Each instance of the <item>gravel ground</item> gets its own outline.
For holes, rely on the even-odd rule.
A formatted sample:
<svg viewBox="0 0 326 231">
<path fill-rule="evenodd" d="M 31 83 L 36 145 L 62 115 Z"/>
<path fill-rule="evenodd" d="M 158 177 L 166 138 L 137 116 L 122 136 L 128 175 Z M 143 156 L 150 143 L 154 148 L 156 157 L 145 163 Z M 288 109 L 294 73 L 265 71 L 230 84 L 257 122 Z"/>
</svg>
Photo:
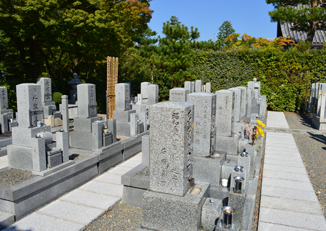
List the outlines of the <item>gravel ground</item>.
<svg viewBox="0 0 326 231">
<path fill-rule="evenodd" d="M 120 201 L 114 208 L 106 212 L 106 213 L 86 227 L 85 231 L 103 231 L 107 230 L 114 231 L 119 231 L 128 230 L 132 231 L 137 230 L 141 225 L 142 208 L 132 206 L 125 204 Z"/>
<path fill-rule="evenodd" d="M 11 169 L 0 173 L 0 183 L 8 184 L 11 185 L 15 185 L 27 180 L 34 178 L 37 175 L 33 175 L 30 171 L 23 170 Z"/>
<path fill-rule="evenodd" d="M 306 168 L 310 181 L 318 198 L 320 204 L 324 215 L 326 218 L 326 182 L 325 178 L 326 174 L 326 139 L 325 134 L 315 134 L 321 132 L 314 128 L 308 115 L 292 113 L 285 113 L 286 118 L 291 129 L 299 129 L 306 130 L 304 134 L 292 134 L 294 138 L 302 158 L 304 164 Z"/>
</svg>

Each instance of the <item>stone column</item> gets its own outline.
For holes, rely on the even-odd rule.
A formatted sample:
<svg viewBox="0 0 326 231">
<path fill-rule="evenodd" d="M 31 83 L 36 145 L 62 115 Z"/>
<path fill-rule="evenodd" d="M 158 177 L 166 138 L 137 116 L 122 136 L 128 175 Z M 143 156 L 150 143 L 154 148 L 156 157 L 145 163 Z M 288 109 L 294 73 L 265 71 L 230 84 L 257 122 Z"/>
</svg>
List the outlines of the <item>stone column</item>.
<svg viewBox="0 0 326 231">
<path fill-rule="evenodd" d="M 65 132 L 68 132 L 68 137 L 69 135 L 69 129 L 70 131 L 69 124 L 69 117 L 68 100 L 68 96 L 66 95 L 62 95 L 62 103 L 61 112 L 63 120 L 63 128 Z"/>
</svg>

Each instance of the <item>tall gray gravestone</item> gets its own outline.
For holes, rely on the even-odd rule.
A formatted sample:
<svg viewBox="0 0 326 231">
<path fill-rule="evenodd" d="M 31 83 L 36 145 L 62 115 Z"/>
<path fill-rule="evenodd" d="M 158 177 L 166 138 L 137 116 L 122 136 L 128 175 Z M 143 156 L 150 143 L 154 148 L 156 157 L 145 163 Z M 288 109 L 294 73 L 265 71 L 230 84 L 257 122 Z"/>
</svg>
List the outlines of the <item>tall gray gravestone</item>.
<svg viewBox="0 0 326 231">
<path fill-rule="evenodd" d="M 193 124 L 194 112 L 194 107 L 192 104 L 184 102 L 162 102 L 151 107 L 150 110 L 151 115 L 150 120 L 151 131 L 150 138 L 150 190 L 181 196 L 183 196 L 190 187 L 190 181 L 192 177 L 192 165 L 193 157 L 191 151 L 189 150 L 193 140 L 193 134 L 191 126 Z"/>
<path fill-rule="evenodd" d="M 38 121 L 42 122 L 43 116 L 42 104 L 41 91 L 41 86 L 36 84 L 20 84 L 16 86 L 17 100 L 17 110 L 19 127 L 25 127 L 27 128 L 32 127 L 36 127 Z"/>
<path fill-rule="evenodd" d="M 48 117 L 48 116 L 53 114 L 56 110 L 56 106 L 54 101 L 52 101 L 52 91 L 51 78 L 42 77 L 37 79 L 37 85 L 38 83 L 41 87 L 41 95 L 43 111 L 43 116 L 46 120 Z"/>
<path fill-rule="evenodd" d="M 172 88 L 174 89 L 170 89 L 169 94 L 169 100 L 172 101 L 176 102 L 180 102 L 184 101 L 185 102 L 187 101 L 187 97 L 189 93 L 189 89 L 185 88 Z"/>
<path fill-rule="evenodd" d="M 193 175 L 196 180 L 200 181 L 209 182 L 213 186 L 217 187 L 220 185 L 221 171 L 221 165 L 224 163 L 226 154 L 224 153 L 215 153 L 216 145 L 216 132 L 215 128 L 216 110 L 216 95 L 211 93 L 203 92 L 196 92 L 188 95 L 188 102 L 194 104 L 194 133 L 193 152 L 194 158 L 193 169 Z"/>
<path fill-rule="evenodd" d="M 103 136 L 104 122 L 101 117 L 97 116 L 96 92 L 96 88 L 95 84 L 79 84 L 77 87 L 77 94 L 78 102 L 77 100 L 78 108 L 78 117 L 74 118 L 74 130 L 70 132 L 71 147 L 76 148 L 88 149 L 89 150 L 102 148 L 103 144 Z"/>
<path fill-rule="evenodd" d="M 78 108 L 78 117 L 82 117 L 87 118 L 95 117 L 97 116 L 97 112 L 96 93 L 96 88 L 95 84 L 88 84 L 84 83 L 86 84 L 79 84 L 77 87 Z"/>
<path fill-rule="evenodd" d="M 203 92 L 195 92 L 197 93 L 192 93 L 188 95 L 188 102 L 193 104 L 195 108 L 194 119 L 194 137 L 193 150 L 194 156 L 203 156 L 201 157 L 210 156 L 215 150 L 215 126 L 216 104 L 216 95 L 214 94 Z"/>
<path fill-rule="evenodd" d="M 8 99 L 7 88 L 5 87 L 0 87 L 0 95 L 1 93 L 0 102 L 0 119 L 1 129 L 1 133 L 6 133 L 10 131 L 11 125 L 11 124 L 10 120 L 13 119 L 13 111 L 12 109 L 8 109 Z"/>
<path fill-rule="evenodd" d="M 121 84 L 116 84 L 115 88 L 116 90 L 116 97 L 115 95 L 116 101 L 116 110 L 121 111 L 131 110 L 130 109 L 130 85 L 126 83 L 119 83 Z"/>
<path fill-rule="evenodd" d="M 132 113 L 136 113 L 136 110 L 131 110 L 130 105 L 130 85 L 126 83 L 120 83 L 115 85 L 116 101 L 116 109 L 113 113 L 114 117 L 115 120 L 116 118 L 117 134 L 119 136 L 130 136 L 130 116 Z M 145 91 L 146 93 L 148 98 L 148 90 L 146 86 L 146 90 L 147 91 L 143 90 L 142 96 Z M 142 86 L 147 84 L 142 84 Z M 138 105 L 133 105 L 136 106 Z"/>
<path fill-rule="evenodd" d="M 151 128 L 150 141 L 150 188 L 143 195 L 142 223 L 141 228 L 153 230 L 199 230 L 200 226 L 201 208 L 208 194 L 209 183 L 198 182 L 193 186 L 192 170 L 193 172 L 191 147 L 193 139 L 193 130 L 194 106 L 186 102 L 171 102 L 169 101 L 156 104 L 150 107 L 150 124 Z M 198 193 L 192 193 L 195 186 Z M 182 215 L 187 214 L 187 216 Z"/>
<path fill-rule="evenodd" d="M 202 80 L 196 80 L 195 85 L 195 92 L 202 92 Z"/>
<path fill-rule="evenodd" d="M 230 90 L 222 90 L 216 91 L 217 100 L 216 101 L 216 130 L 216 151 L 221 152 L 227 152 L 228 155 L 237 155 L 240 136 L 234 133 L 234 115 L 233 111 L 234 103 L 233 96 L 234 98 L 235 93 L 229 89 Z M 236 90 L 240 91 L 239 89 Z"/>
<path fill-rule="evenodd" d="M 159 86 L 154 84 L 152 84 L 147 86 L 148 96 L 148 100 L 147 104 L 150 106 L 154 104 L 158 103 L 159 99 Z"/>
<path fill-rule="evenodd" d="M 42 110 L 41 86 L 37 84 L 20 84 L 16 86 L 17 98 L 18 121 L 19 125 L 18 127 L 13 127 L 12 132 L 12 145 L 8 145 L 8 157 L 9 167 L 19 169 L 39 172 L 44 170 L 48 167 L 53 167 L 60 164 L 64 161 L 68 160 L 67 156 L 68 144 L 68 133 L 64 132 L 56 135 L 57 140 L 56 147 L 52 145 L 52 135 L 50 126 L 39 125 L 38 122 L 42 122 L 43 117 Z"/>
<path fill-rule="evenodd" d="M 240 107 L 240 116 L 241 118 L 245 116 L 246 116 L 247 100 L 246 101 L 247 97 L 247 91 L 246 87 L 245 87 L 239 86 L 241 87 L 236 87 L 239 88 L 241 91 L 241 98 L 240 102 L 241 100 Z"/>
<path fill-rule="evenodd" d="M 233 113 L 234 119 L 235 122 L 239 122 L 240 121 L 240 117 L 241 101 L 241 90 L 237 88 L 231 88 L 227 90 L 234 92 L 233 99 L 234 109 Z"/>
<path fill-rule="evenodd" d="M 189 90 L 189 93 L 193 93 L 193 86 L 192 88 L 193 82 L 189 81 L 185 81 L 184 84 L 184 88 Z"/>
<path fill-rule="evenodd" d="M 206 90 L 205 88 L 206 92 L 211 93 L 211 83 L 206 83 L 205 87 L 206 85 Z"/>
<path fill-rule="evenodd" d="M 250 88 L 247 88 L 247 116 L 251 116 L 251 108 L 252 104 L 251 106 L 252 100 L 252 92 Z"/>
<path fill-rule="evenodd" d="M 232 132 L 233 115 L 232 113 L 233 95 L 232 91 L 226 90 L 220 90 L 215 93 L 217 97 L 216 100 L 216 135 L 221 136 L 231 136 Z"/>
<path fill-rule="evenodd" d="M 144 100 L 148 99 L 148 86 L 152 84 L 148 82 L 142 82 L 141 85 L 141 93 L 143 97 L 143 99 L 146 99 Z"/>
</svg>

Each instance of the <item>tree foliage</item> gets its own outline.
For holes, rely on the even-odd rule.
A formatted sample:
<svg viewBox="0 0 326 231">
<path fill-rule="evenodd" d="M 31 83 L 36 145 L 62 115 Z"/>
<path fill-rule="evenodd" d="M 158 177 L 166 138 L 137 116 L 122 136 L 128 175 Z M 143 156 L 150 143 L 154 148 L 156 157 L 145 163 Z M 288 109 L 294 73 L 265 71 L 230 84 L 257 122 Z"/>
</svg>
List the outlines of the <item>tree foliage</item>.
<svg viewBox="0 0 326 231">
<path fill-rule="evenodd" d="M 235 33 L 235 30 L 234 30 L 230 21 L 224 21 L 220 27 L 219 26 L 219 31 L 217 37 L 217 42 L 219 46 L 219 47 L 223 47 L 227 44 L 225 44 L 225 39 L 232 34 Z"/>
<path fill-rule="evenodd" d="M 274 10 L 269 12 L 272 21 L 277 22 L 277 21 L 284 22 L 288 22 L 292 25 L 291 29 L 294 30 L 307 32 L 307 41 L 312 42 L 317 29 L 318 30 L 326 30 L 326 4 L 321 0 L 281 0 L 283 1 L 275 0 L 266 0 L 267 4 L 272 4 L 276 7 Z"/>
<path fill-rule="evenodd" d="M 146 29 L 152 12 L 149 8 L 149 0 L 54 0 L 50 1 L 44 0 L 23 0 L 19 1 L 3 0 L 0 3 L 0 34 L 4 37 L 7 48 L 6 58 L 2 60 L 8 76 L 17 75 L 11 61 L 14 59 L 28 80 L 33 81 L 42 75 L 50 76 L 54 82 L 63 78 L 65 74 L 74 72 L 91 77 L 98 77 L 97 68 L 104 62 L 107 55 L 114 56 L 120 56 L 125 49 L 133 45 L 133 41 Z"/>
<path fill-rule="evenodd" d="M 194 49 L 197 45 L 196 39 L 199 38 L 199 33 L 197 28 L 190 27 L 190 30 L 178 20 L 177 16 L 172 16 L 169 21 L 163 23 L 163 36 L 153 37 L 157 34 L 150 30 L 145 33 L 134 48 L 130 48 L 124 55 L 123 60 L 123 67 L 125 72 L 127 72 L 125 76 L 126 81 L 135 80 L 135 78 L 140 78 L 160 85 L 160 99 L 167 99 L 169 94 L 169 89 L 175 87 L 179 87 L 183 85 L 184 81 L 192 79 L 193 73 L 192 67 L 194 58 Z"/>
</svg>

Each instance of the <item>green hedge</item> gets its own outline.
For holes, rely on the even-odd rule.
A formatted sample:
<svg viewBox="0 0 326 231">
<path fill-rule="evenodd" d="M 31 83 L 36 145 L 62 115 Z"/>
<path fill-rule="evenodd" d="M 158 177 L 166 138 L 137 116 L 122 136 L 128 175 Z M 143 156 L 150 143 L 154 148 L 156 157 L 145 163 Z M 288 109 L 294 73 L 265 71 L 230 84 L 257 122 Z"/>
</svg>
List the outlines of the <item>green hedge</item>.
<svg viewBox="0 0 326 231">
<path fill-rule="evenodd" d="M 193 79 L 200 79 L 203 70 L 205 74 L 205 81 L 210 81 L 214 92 L 220 89 L 225 89 L 227 79 L 233 79 L 233 86 L 247 85 L 247 82 L 256 77 L 258 81 L 261 81 L 261 93 L 267 96 L 267 104 L 269 110 L 280 111 L 294 111 L 305 108 L 306 99 L 310 96 L 311 83 L 326 81 L 326 49 L 313 49 L 306 52 L 302 52 L 295 48 L 291 48 L 285 51 L 274 49 L 267 50 L 265 49 L 253 49 L 241 51 L 197 51 L 196 54 Z"/>
</svg>

